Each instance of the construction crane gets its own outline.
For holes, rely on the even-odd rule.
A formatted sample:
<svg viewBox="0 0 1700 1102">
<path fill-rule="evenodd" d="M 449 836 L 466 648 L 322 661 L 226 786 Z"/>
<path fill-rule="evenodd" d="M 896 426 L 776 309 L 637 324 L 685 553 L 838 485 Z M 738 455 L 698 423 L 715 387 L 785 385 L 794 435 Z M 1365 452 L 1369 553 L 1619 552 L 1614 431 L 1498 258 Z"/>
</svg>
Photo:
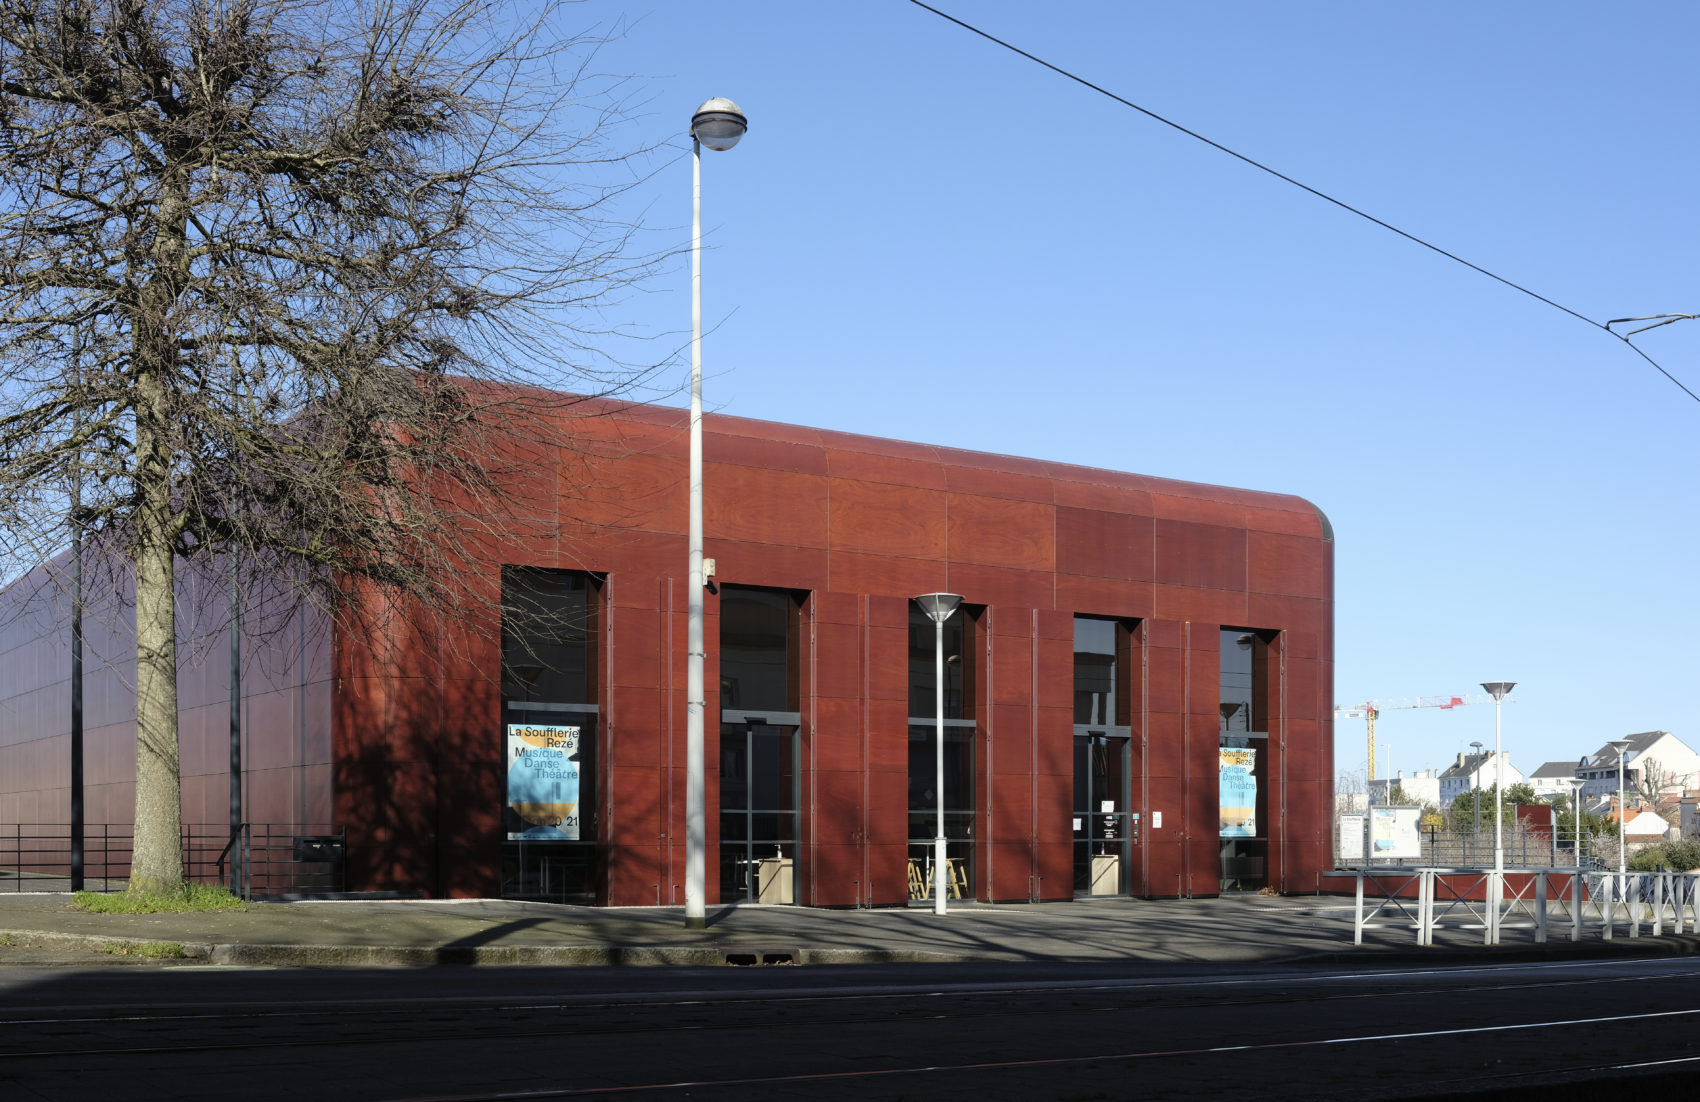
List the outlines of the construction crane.
<svg viewBox="0 0 1700 1102">
<path fill-rule="evenodd" d="M 1376 760 L 1375 727 L 1377 717 L 1382 711 L 1427 708 L 1451 709 L 1463 705 L 1491 702 L 1492 697 L 1484 694 L 1467 694 L 1469 695 L 1427 696 L 1390 701 L 1369 701 L 1355 706 L 1337 706 L 1334 715 L 1336 720 L 1343 718 L 1364 718 L 1366 722 L 1368 754 L 1367 781 L 1376 780 Z"/>
</svg>

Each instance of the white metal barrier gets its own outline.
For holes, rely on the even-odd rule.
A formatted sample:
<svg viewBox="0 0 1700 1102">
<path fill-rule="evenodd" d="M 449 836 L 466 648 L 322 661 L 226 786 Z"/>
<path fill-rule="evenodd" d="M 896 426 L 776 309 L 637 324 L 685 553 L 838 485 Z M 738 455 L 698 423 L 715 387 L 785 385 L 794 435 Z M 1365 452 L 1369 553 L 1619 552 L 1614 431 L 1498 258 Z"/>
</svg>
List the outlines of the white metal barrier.
<svg viewBox="0 0 1700 1102">
<path fill-rule="evenodd" d="M 1383 917 L 1407 918 L 1415 928 L 1417 945 L 1432 945 L 1435 931 L 1450 926 L 1484 930 L 1484 945 L 1498 945 L 1505 929 L 1533 929 L 1535 943 L 1545 943 L 1553 929 L 1569 925 L 1570 941 L 1580 941 L 1591 924 L 1605 941 L 1613 938 L 1620 921 L 1631 938 L 1639 937 L 1644 923 L 1652 936 L 1700 932 L 1700 872 L 1680 873 L 1665 871 L 1643 873 L 1591 872 L 1571 868 L 1491 869 L 1393 866 L 1369 866 L 1349 870 L 1357 879 L 1353 945 L 1362 945 L 1363 931 L 1381 926 Z M 1404 896 L 1415 886 L 1415 901 Z"/>
</svg>

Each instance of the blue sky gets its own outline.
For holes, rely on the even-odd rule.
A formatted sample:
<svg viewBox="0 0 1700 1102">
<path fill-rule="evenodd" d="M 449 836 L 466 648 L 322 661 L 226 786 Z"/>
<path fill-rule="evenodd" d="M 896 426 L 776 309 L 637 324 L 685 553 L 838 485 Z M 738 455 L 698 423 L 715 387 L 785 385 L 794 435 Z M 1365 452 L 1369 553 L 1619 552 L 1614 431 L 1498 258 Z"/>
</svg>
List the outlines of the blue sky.
<svg viewBox="0 0 1700 1102">
<path fill-rule="evenodd" d="M 682 241 L 689 228 L 688 116 L 710 95 L 736 99 L 752 122 L 742 145 L 705 159 L 707 398 L 711 411 L 1301 495 L 1326 511 L 1337 530 L 1337 703 L 1473 692 L 1485 678 L 1519 682 L 1504 715 L 1505 745 L 1520 768 L 1576 757 L 1623 733 L 1661 728 L 1700 743 L 1691 646 L 1698 404 L 1603 331 L 1398 237 L 950 24 L 905 0 L 589 3 L 568 14 L 581 25 L 632 23 L 600 65 L 639 78 L 632 142 L 673 141 L 635 202 L 651 228 Z M 1692 57 L 1700 6 L 1686 3 L 1185 3 L 938 0 L 938 6 L 1126 98 L 1594 319 L 1699 310 L 1694 175 L 1700 102 Z M 1472 740 L 1493 741 L 1493 707 L 1387 712 L 1377 733 L 1395 771 L 1443 765 Z M 682 263 L 617 314 L 654 333 L 689 325 L 688 272 Z M 1643 333 L 1637 343 L 1700 392 L 1700 320 Z M 1339 722 L 1337 768 L 1363 767 L 1362 722 Z"/>
</svg>

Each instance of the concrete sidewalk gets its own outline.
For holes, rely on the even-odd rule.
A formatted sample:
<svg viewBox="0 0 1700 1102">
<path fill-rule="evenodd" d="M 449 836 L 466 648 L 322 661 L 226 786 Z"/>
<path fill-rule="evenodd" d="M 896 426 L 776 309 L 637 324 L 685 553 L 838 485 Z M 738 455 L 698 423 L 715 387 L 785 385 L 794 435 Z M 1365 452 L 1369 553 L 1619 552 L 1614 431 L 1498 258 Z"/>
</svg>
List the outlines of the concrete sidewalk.
<svg viewBox="0 0 1700 1102">
<path fill-rule="evenodd" d="M 1533 929 L 1507 928 L 1498 948 L 1483 947 L 1480 929 L 1443 929 L 1432 948 L 1418 948 L 1410 925 L 1398 922 L 1367 931 L 1363 947 L 1352 945 L 1352 902 L 1338 897 L 1229 896 L 1217 899 L 1151 901 L 1123 899 L 1023 905 L 953 904 L 948 916 L 935 916 L 930 909 L 843 910 L 747 905 L 711 910 L 706 931 L 685 930 L 682 908 L 594 908 L 495 900 L 356 900 L 251 904 L 249 911 L 137 916 L 88 914 L 71 909 L 67 893 L 0 894 L 0 964 L 89 964 L 134 962 L 142 942 L 181 944 L 189 963 L 279 966 L 582 965 L 684 965 L 1107 960 L 1183 963 L 1260 963 L 1326 958 L 1386 961 L 1396 956 L 1427 960 L 1460 956 L 1502 959 L 1559 954 L 1688 953 L 1700 952 L 1700 935 L 1602 939 L 1595 930 L 1573 944 L 1566 927 L 1545 945 L 1535 945 Z"/>
</svg>

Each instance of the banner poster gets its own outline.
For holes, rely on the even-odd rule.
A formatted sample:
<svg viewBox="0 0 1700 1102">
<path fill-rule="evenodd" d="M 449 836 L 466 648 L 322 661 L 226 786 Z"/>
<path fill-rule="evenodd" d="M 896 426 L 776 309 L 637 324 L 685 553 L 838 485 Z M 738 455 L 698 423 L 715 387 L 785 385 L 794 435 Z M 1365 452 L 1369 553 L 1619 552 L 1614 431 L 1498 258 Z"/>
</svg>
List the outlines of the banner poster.
<svg viewBox="0 0 1700 1102">
<path fill-rule="evenodd" d="M 1378 807 L 1370 809 L 1370 854 L 1372 858 L 1398 859 L 1421 858 L 1420 807 L 1394 807 Z"/>
<path fill-rule="evenodd" d="M 1255 773 L 1256 748 L 1219 748 L 1219 833 L 1221 837 L 1254 837 L 1256 833 L 1255 815 L 1257 788 Z"/>
<path fill-rule="evenodd" d="M 579 840 L 579 753 L 580 727 L 530 724 L 509 724 L 506 737 L 507 787 L 507 837 L 511 840 Z"/>
<path fill-rule="evenodd" d="M 1364 856 L 1364 838 L 1365 820 L 1362 814 L 1345 814 L 1340 817 L 1340 838 L 1339 851 L 1341 864 L 1346 865 L 1363 862 Z"/>
</svg>

